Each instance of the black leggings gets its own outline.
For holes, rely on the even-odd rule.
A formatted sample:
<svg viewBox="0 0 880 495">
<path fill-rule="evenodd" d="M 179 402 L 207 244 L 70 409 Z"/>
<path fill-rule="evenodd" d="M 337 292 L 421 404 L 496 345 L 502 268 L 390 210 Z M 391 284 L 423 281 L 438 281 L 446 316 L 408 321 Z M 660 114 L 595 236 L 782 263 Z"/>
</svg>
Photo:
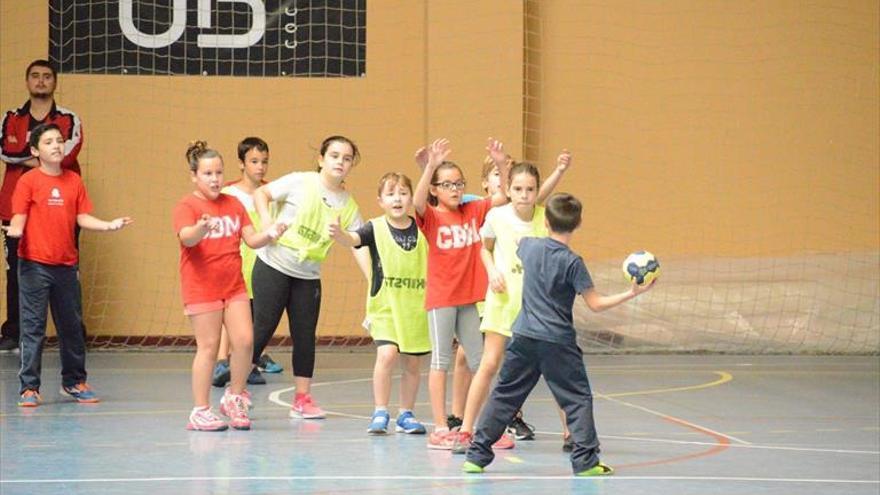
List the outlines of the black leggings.
<svg viewBox="0 0 880 495">
<path fill-rule="evenodd" d="M 291 337 L 293 342 L 292 361 L 294 376 L 312 378 L 314 369 L 317 324 L 320 311 L 321 295 L 321 280 L 305 280 L 289 276 L 265 264 L 261 259 L 257 258 L 252 274 L 254 331 L 253 363 L 257 364 L 259 359 L 272 337 L 280 321 L 282 313 L 286 308 Z"/>
</svg>

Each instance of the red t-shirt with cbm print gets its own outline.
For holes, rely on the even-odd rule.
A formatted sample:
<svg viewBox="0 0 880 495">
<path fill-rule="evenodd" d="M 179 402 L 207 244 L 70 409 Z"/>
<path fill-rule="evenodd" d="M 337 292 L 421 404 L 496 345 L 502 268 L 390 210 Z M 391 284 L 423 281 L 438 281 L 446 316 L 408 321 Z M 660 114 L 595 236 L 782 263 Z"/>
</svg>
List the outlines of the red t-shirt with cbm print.
<svg viewBox="0 0 880 495">
<path fill-rule="evenodd" d="M 190 193 L 176 205 L 173 215 L 174 230 L 176 235 L 185 227 L 194 225 L 205 212 L 212 217 L 219 218 L 221 227 L 218 231 L 212 231 L 194 246 L 187 247 L 180 243 L 180 256 L 181 294 L 185 305 L 223 300 L 247 291 L 241 271 L 242 262 L 240 253 L 241 231 L 244 227 L 251 225 L 250 218 L 240 201 L 232 196 L 221 193 L 216 200 L 202 199 Z"/>
<path fill-rule="evenodd" d="M 480 257 L 482 244 L 479 230 L 492 204 L 490 197 L 481 200 L 473 201 L 460 205 L 457 211 L 442 211 L 428 204 L 422 216 L 417 215 L 417 222 L 428 243 L 428 263 L 425 308 L 430 309 L 476 303 L 484 299 L 488 285 L 488 277 Z"/>
</svg>

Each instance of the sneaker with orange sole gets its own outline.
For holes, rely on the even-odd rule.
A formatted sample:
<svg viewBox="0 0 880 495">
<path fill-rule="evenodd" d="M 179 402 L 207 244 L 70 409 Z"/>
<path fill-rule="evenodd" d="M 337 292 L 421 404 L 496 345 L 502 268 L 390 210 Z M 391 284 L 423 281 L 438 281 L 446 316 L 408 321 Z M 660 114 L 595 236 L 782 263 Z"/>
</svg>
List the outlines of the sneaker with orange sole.
<svg viewBox="0 0 880 495">
<path fill-rule="evenodd" d="M 21 393 L 20 398 L 17 404 L 20 407 L 36 407 L 42 402 L 41 397 L 38 391 L 30 389 L 27 389 Z"/>
<path fill-rule="evenodd" d="M 95 403 L 100 402 L 100 400 L 92 389 L 86 382 L 81 382 L 72 386 L 62 386 L 60 392 L 62 395 L 70 397 L 81 403 Z"/>
</svg>

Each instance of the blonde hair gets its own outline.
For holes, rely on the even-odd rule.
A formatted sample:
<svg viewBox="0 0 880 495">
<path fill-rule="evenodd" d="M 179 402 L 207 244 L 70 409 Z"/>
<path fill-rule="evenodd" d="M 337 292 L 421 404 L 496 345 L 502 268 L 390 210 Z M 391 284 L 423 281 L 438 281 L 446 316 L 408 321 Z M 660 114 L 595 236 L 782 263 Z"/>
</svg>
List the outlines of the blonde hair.
<svg viewBox="0 0 880 495">
<path fill-rule="evenodd" d="M 487 155 L 484 159 L 481 171 L 481 182 L 487 182 L 492 170 L 496 169 L 497 167 L 494 161 L 491 157 Z M 506 157 L 509 163 L 513 161 L 512 155 L 506 154 Z"/>
<path fill-rule="evenodd" d="M 413 190 L 411 180 L 404 174 L 396 172 L 388 172 L 381 177 L 378 183 L 378 195 L 381 196 L 386 184 L 390 183 L 393 185 L 401 185 L 409 189 L 411 194 Z"/>
</svg>

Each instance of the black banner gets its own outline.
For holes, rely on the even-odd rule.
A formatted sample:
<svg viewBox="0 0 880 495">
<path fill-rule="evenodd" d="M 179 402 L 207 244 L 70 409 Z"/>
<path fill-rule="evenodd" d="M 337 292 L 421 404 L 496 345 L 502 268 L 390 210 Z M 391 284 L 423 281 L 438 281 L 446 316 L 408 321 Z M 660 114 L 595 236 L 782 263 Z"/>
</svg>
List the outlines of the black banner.
<svg viewBox="0 0 880 495">
<path fill-rule="evenodd" d="M 165 74 L 253 76 L 360 77 L 366 74 L 366 0 L 50 0 L 50 59 L 61 73 L 118 74 Z"/>
</svg>

